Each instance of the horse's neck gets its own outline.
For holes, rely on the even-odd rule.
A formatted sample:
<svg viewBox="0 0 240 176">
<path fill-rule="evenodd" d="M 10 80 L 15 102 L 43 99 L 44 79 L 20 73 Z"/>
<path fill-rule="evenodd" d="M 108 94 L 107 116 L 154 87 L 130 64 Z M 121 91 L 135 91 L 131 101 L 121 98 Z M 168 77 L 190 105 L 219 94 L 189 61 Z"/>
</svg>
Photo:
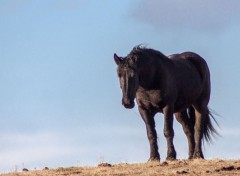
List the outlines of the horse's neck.
<svg viewBox="0 0 240 176">
<path fill-rule="evenodd" d="M 142 65 L 142 68 L 139 76 L 140 78 L 140 82 L 139 82 L 141 87 L 148 89 L 154 89 L 161 88 L 159 87 L 162 81 L 162 79 L 161 79 L 164 75 L 166 73 L 164 73 L 166 69 L 165 67 L 166 63 L 165 63 L 166 61 L 159 59 L 155 59 L 157 60 L 152 60 L 151 62 L 147 63 L 144 65 Z"/>
</svg>

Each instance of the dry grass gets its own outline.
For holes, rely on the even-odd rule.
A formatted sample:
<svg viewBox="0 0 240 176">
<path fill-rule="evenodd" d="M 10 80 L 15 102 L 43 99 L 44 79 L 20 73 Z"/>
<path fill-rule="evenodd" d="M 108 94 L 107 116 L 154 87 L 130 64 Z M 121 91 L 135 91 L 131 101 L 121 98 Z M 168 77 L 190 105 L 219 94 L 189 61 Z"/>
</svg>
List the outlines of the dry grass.
<svg viewBox="0 0 240 176">
<path fill-rule="evenodd" d="M 185 175 L 189 176 L 204 175 L 214 176 L 219 175 L 223 176 L 232 175 L 240 175 L 240 160 L 224 160 L 216 159 L 214 160 L 183 160 L 163 162 L 161 163 L 157 162 L 134 164 L 128 164 L 126 163 L 109 166 L 105 165 L 97 167 L 82 167 L 62 168 L 54 169 L 39 171 L 28 171 L 16 173 L 2 174 L 2 176 L 75 176 L 79 175 L 84 176 L 123 176 L 127 175 L 134 176 L 143 176 L 148 175 L 146 176 L 173 175 Z"/>
</svg>

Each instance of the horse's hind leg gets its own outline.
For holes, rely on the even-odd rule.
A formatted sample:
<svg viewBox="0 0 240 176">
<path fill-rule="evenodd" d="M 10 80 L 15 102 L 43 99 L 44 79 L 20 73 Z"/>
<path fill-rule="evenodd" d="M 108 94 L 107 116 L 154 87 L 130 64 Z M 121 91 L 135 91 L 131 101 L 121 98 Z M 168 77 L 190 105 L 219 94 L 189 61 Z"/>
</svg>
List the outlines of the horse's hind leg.
<svg viewBox="0 0 240 176">
<path fill-rule="evenodd" d="M 194 124 L 192 124 L 192 122 L 188 115 L 186 110 L 184 110 L 184 111 L 176 113 L 175 112 L 175 116 L 177 120 L 182 126 L 184 132 L 187 137 L 188 141 L 189 151 L 189 159 L 192 159 L 193 157 L 195 145 L 194 136 Z"/>
<path fill-rule="evenodd" d="M 193 157 L 196 158 L 204 158 L 202 150 L 202 146 L 203 132 L 204 123 L 207 112 L 207 106 L 198 105 L 194 105 L 195 113 L 195 123 L 194 130 L 195 146 L 194 153 Z"/>
</svg>

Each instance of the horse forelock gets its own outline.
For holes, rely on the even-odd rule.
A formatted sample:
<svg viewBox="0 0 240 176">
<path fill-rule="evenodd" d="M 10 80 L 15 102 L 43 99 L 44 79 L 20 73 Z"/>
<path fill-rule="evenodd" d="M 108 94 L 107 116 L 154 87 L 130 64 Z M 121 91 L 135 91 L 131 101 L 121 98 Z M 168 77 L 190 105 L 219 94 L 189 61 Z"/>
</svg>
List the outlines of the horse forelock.
<svg viewBox="0 0 240 176">
<path fill-rule="evenodd" d="M 121 69 L 126 69 L 128 67 L 128 63 L 125 57 L 122 61 L 122 62 L 120 66 Z"/>
</svg>

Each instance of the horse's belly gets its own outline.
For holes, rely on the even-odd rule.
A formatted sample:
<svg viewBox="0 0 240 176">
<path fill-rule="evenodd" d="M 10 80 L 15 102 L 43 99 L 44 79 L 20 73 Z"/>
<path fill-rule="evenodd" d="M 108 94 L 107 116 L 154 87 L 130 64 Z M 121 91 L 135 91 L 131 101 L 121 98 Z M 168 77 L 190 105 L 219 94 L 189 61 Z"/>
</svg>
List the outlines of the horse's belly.
<svg viewBox="0 0 240 176">
<path fill-rule="evenodd" d="M 174 110 L 175 112 L 179 112 L 186 109 L 187 108 L 196 102 L 196 101 L 199 97 L 201 93 L 201 92 L 200 88 L 198 91 L 198 89 L 194 89 L 194 90 L 188 92 L 182 93 L 179 95 L 174 105 Z"/>
<path fill-rule="evenodd" d="M 183 103 L 179 104 L 181 103 L 177 104 L 175 104 L 174 109 L 174 113 L 183 111 L 184 110 L 191 106 L 191 104 Z"/>
</svg>

